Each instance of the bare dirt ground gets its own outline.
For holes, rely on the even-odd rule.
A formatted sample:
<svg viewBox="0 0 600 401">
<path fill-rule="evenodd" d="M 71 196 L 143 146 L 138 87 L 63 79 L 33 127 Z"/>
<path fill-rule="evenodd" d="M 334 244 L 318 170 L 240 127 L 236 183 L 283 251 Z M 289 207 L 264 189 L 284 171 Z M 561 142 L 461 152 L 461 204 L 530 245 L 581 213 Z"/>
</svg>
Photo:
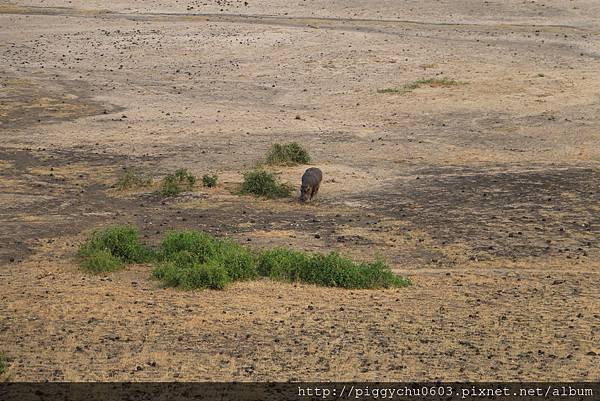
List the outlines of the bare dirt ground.
<svg viewBox="0 0 600 401">
<path fill-rule="evenodd" d="M 0 3 L 0 349 L 10 358 L 5 380 L 520 380 L 600 380 L 600 6 L 596 0 L 499 1 L 485 2 L 459 0 L 285 1 L 87 1 L 33 0 Z M 74 251 L 92 229 L 112 223 L 136 223 L 150 244 L 171 228 L 193 228 L 231 237 L 255 247 L 278 245 L 323 252 L 333 249 L 364 260 L 383 254 L 396 271 L 413 279 L 414 286 L 401 290 L 353 291 L 259 281 L 234 285 L 225 291 L 184 292 L 160 287 L 150 276 L 150 266 L 135 266 L 109 276 L 90 276 L 78 269 Z M 263 201 L 233 194 L 244 172 L 261 159 L 271 142 L 294 140 L 307 147 L 326 178 L 315 203 L 301 206 L 295 200 Z M 122 194 L 110 188 L 125 167 L 136 167 L 160 176 L 182 166 L 198 174 L 218 173 L 223 184 L 166 201 L 150 190 Z M 407 93 L 378 93 L 380 89 L 399 88 L 416 80 L 436 77 L 454 78 L 461 84 L 449 87 L 422 87 Z M 298 185 L 304 166 L 274 169 L 285 180 Z"/>
</svg>

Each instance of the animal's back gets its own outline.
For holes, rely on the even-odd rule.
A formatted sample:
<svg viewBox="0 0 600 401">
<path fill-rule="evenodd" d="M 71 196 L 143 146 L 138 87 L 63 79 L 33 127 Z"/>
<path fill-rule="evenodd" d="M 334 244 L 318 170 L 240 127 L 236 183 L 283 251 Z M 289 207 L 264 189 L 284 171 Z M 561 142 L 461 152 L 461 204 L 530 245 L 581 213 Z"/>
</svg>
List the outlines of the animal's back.
<svg viewBox="0 0 600 401">
<path fill-rule="evenodd" d="M 322 171 L 319 169 L 314 167 L 310 167 L 312 168 L 307 169 L 304 174 L 302 178 L 302 180 L 303 184 L 307 184 L 315 186 L 319 186 L 321 182 L 322 178 Z"/>
</svg>

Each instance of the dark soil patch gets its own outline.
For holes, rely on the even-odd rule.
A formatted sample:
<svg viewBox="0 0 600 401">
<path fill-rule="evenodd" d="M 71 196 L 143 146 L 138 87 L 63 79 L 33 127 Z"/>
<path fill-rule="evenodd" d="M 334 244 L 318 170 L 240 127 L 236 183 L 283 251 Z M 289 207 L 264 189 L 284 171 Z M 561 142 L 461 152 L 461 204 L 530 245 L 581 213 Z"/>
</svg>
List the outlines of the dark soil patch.
<svg viewBox="0 0 600 401">
<path fill-rule="evenodd" d="M 8 129 L 20 128 L 35 124 L 42 124 L 73 120 L 81 117 L 102 114 L 106 114 L 121 111 L 122 107 L 103 103 L 93 100 L 90 95 L 90 85 L 84 81 L 70 80 L 38 80 L 18 79 L 5 76 L 0 79 L 0 127 Z"/>
<path fill-rule="evenodd" d="M 582 258 L 597 250 L 600 243 L 600 215 L 598 215 L 600 171 L 592 168 L 556 168 L 536 171 L 492 173 L 484 171 L 444 170 L 429 169 L 420 171 L 417 177 L 400 181 L 377 193 L 362 194 L 355 198 L 370 205 L 370 210 L 410 222 L 410 226 L 426 231 L 438 244 L 465 243 L 475 251 L 474 256 L 481 260 L 496 257 L 518 258 L 560 254 L 568 258 Z"/>
</svg>

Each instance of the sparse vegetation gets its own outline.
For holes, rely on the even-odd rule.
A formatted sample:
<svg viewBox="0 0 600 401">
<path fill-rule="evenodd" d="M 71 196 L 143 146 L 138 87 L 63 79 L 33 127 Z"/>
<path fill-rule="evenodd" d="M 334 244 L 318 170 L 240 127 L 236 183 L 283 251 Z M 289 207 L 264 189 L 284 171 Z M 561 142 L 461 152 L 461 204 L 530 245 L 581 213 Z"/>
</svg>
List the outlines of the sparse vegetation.
<svg viewBox="0 0 600 401">
<path fill-rule="evenodd" d="M 435 78 L 423 79 L 415 81 L 398 88 L 390 88 L 380 89 L 376 91 L 379 93 L 393 93 L 402 94 L 407 93 L 413 90 L 423 86 L 438 87 L 449 87 L 459 85 L 462 83 L 453 79 L 441 77 L 443 78 Z"/>
<path fill-rule="evenodd" d="M 128 169 L 120 176 L 115 184 L 115 188 L 122 191 L 131 189 L 147 187 L 152 184 L 152 177 L 147 176 L 139 171 L 132 169 Z"/>
<path fill-rule="evenodd" d="M 343 257 L 334 252 L 327 255 L 319 254 L 309 254 L 302 252 L 284 249 L 274 249 L 262 252 L 259 258 L 258 270 L 260 275 L 281 281 L 302 282 L 331 287 L 339 287 L 355 289 L 364 289 L 398 287 L 410 286 L 410 280 L 395 275 L 381 259 L 370 263 L 358 263 Z"/>
<path fill-rule="evenodd" d="M 259 169 L 253 170 L 244 174 L 244 181 L 240 192 L 243 194 L 251 194 L 262 197 L 271 198 L 276 198 L 289 197 L 293 190 L 293 187 L 286 183 L 280 183 L 272 173 Z"/>
<path fill-rule="evenodd" d="M 136 228 L 128 226 L 113 226 L 94 232 L 88 240 L 80 248 L 78 254 L 81 259 L 81 266 L 87 270 L 94 273 L 115 271 L 120 269 L 128 263 L 142 263 L 150 261 L 153 257 L 153 252 L 140 243 L 139 233 Z"/>
<path fill-rule="evenodd" d="M 207 174 L 202 177 L 202 181 L 204 186 L 210 188 L 214 187 L 217 185 L 218 177 L 216 174 L 210 175 Z"/>
<path fill-rule="evenodd" d="M 6 371 L 8 367 L 8 364 L 7 359 L 5 353 L 0 351 L 0 375 L 4 374 Z"/>
<path fill-rule="evenodd" d="M 295 142 L 287 143 L 282 144 L 276 143 L 271 146 L 267 154 L 266 159 L 266 164 L 291 166 L 301 164 L 305 164 L 310 162 L 310 157 L 307 151 L 302 146 Z"/>
<path fill-rule="evenodd" d="M 196 182 L 196 177 L 187 171 L 187 169 L 177 169 L 174 174 L 170 174 L 163 178 L 161 192 L 162 196 L 176 196 L 182 192 L 191 190 Z"/>
<path fill-rule="evenodd" d="M 377 93 L 383 94 L 388 93 L 405 93 L 409 90 L 407 90 L 403 87 L 401 88 L 397 88 L 393 87 L 395 88 L 389 88 L 379 89 L 378 88 Z"/>
</svg>

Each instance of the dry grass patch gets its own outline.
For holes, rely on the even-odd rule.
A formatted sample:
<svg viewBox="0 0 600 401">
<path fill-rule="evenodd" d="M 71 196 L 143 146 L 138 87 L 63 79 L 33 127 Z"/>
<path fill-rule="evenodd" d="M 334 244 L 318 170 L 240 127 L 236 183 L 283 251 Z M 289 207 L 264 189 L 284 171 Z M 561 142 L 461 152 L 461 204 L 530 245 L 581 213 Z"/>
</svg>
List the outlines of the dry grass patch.
<svg viewBox="0 0 600 401">
<path fill-rule="evenodd" d="M 383 94 L 387 93 L 396 94 L 403 94 L 407 93 L 424 86 L 434 87 L 450 87 L 460 85 L 464 83 L 452 79 L 441 77 L 443 78 L 435 78 L 423 79 L 412 82 L 405 85 L 401 87 L 394 87 L 390 88 L 378 89 L 377 92 Z"/>
</svg>

